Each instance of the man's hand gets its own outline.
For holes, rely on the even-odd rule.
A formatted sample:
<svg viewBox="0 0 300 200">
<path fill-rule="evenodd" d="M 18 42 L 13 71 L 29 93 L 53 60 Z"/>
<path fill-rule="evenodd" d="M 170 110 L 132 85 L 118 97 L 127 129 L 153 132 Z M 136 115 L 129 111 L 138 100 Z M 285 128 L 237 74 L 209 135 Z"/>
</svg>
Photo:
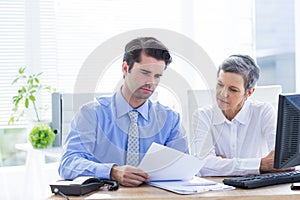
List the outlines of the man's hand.
<svg viewBox="0 0 300 200">
<path fill-rule="evenodd" d="M 295 168 L 293 167 L 288 168 L 276 169 L 274 167 L 274 158 L 275 152 L 274 150 L 272 151 L 265 157 L 261 159 L 260 168 L 260 173 L 274 172 L 278 172 L 287 171 L 295 170 Z"/>
<path fill-rule="evenodd" d="M 137 168 L 132 166 L 126 165 L 124 166 L 113 166 L 111 170 L 110 177 L 113 181 L 114 180 L 118 181 L 121 185 L 126 186 L 138 186 L 144 182 L 148 182 L 150 178 L 148 174 Z"/>
</svg>

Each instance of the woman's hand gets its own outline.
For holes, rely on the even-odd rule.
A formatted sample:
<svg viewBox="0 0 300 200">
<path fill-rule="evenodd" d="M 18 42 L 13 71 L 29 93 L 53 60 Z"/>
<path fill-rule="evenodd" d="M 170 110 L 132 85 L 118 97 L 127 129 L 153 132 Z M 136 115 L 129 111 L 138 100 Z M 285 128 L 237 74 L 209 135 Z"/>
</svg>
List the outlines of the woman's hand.
<svg viewBox="0 0 300 200">
<path fill-rule="evenodd" d="M 275 152 L 274 150 L 272 151 L 265 157 L 261 159 L 260 168 L 260 173 L 274 172 L 291 171 L 296 169 L 293 167 L 278 169 L 274 168 L 274 158 Z"/>
</svg>

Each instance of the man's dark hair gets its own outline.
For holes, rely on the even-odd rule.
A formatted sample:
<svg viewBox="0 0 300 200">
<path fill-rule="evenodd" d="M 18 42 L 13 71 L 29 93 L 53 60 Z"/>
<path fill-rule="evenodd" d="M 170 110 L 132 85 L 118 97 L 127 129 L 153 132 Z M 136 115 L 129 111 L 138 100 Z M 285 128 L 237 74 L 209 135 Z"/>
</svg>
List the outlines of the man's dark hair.
<svg viewBox="0 0 300 200">
<path fill-rule="evenodd" d="M 165 63 L 165 70 L 172 61 L 172 58 L 168 50 L 165 45 L 160 42 L 160 41 L 153 37 L 140 37 L 135 39 L 134 39 L 128 43 L 125 47 L 125 51 L 123 59 L 123 62 L 126 61 L 129 67 L 129 71 L 131 70 L 135 62 L 139 63 L 141 60 L 141 54 L 143 53 L 147 56 L 153 57 L 154 58 L 158 60 L 163 60 Z"/>
</svg>

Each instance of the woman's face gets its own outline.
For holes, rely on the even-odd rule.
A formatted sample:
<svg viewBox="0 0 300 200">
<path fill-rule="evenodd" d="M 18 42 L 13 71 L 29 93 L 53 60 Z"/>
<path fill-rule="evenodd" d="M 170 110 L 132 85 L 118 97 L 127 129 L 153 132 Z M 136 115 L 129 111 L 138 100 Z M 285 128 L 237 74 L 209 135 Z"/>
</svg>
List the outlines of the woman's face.
<svg viewBox="0 0 300 200">
<path fill-rule="evenodd" d="M 250 92 L 246 93 L 245 88 L 245 84 L 242 75 L 236 73 L 226 72 L 225 72 L 221 70 L 217 81 L 216 92 L 216 98 L 218 106 L 223 112 L 227 118 L 229 114 L 230 115 L 232 119 L 240 110 L 242 107 L 246 98 L 250 96 L 252 92 Z"/>
</svg>

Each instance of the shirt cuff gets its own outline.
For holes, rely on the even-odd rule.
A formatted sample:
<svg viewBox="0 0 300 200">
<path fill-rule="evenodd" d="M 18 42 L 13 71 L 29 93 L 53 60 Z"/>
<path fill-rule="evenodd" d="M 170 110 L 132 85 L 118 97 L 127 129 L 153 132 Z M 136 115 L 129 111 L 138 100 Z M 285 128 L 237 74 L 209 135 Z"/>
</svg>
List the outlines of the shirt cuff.
<svg viewBox="0 0 300 200">
<path fill-rule="evenodd" d="M 110 163 L 102 164 L 100 163 L 96 168 L 95 176 L 98 178 L 106 179 L 110 179 L 110 174 L 112 166 L 117 165 L 114 163 Z"/>
<path fill-rule="evenodd" d="M 240 168 L 239 166 L 240 170 L 248 171 L 247 172 L 247 174 L 258 174 L 261 172 L 259 171 L 261 159 L 259 158 L 249 158 L 247 159 L 242 159 L 240 160 L 241 164 L 240 162 Z"/>
</svg>

